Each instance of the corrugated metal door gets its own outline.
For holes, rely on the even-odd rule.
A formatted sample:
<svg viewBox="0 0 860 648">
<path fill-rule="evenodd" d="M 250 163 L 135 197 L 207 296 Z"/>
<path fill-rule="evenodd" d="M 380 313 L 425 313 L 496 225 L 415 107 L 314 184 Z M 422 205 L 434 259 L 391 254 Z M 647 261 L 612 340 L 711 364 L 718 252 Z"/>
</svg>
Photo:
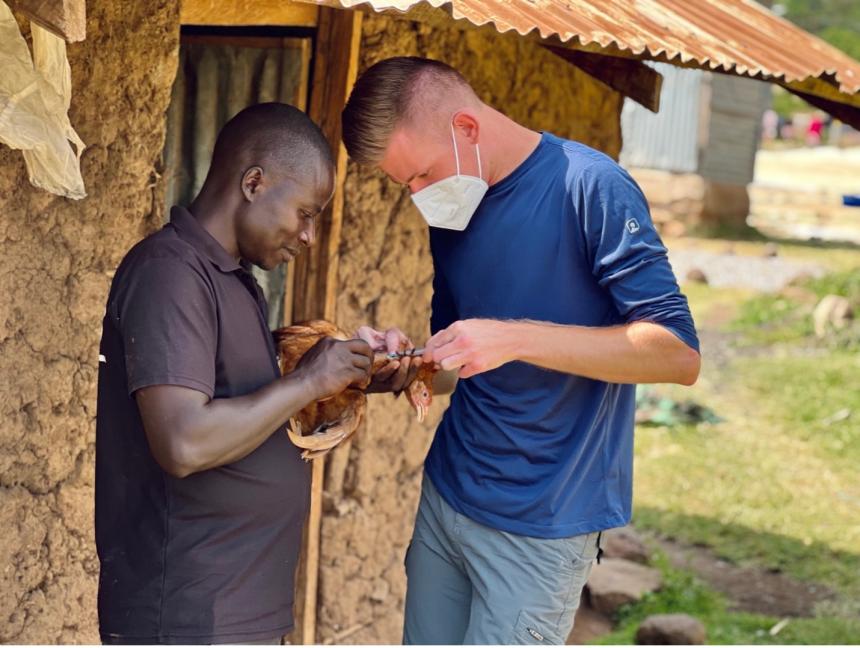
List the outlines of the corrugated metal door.
<svg viewBox="0 0 860 648">
<path fill-rule="evenodd" d="M 695 173 L 698 167 L 699 124 L 702 78 L 702 71 L 683 69 L 666 64 L 646 62 L 663 75 L 660 109 L 656 114 L 629 99 L 625 100 L 621 115 L 623 143 L 620 159 L 623 166 L 659 169 L 674 172 Z"/>
<path fill-rule="evenodd" d="M 707 131 L 708 142 L 702 151 L 699 173 L 704 177 L 715 182 L 745 186 L 753 181 L 755 157 L 760 143 L 762 116 L 770 100 L 770 86 L 765 82 L 714 73 L 710 77 L 710 116 Z"/>
<path fill-rule="evenodd" d="M 311 38 L 291 38 L 244 36 L 182 35 L 178 70 L 167 115 L 167 137 L 165 149 L 166 201 L 168 207 L 175 204 L 188 205 L 202 186 L 207 173 L 216 137 L 223 124 L 245 107 L 259 102 L 282 101 L 306 110 L 311 44 Z M 269 324 L 273 329 L 291 321 L 292 291 L 292 264 L 267 272 L 254 268 L 254 272 L 264 291 L 269 305 Z"/>
</svg>

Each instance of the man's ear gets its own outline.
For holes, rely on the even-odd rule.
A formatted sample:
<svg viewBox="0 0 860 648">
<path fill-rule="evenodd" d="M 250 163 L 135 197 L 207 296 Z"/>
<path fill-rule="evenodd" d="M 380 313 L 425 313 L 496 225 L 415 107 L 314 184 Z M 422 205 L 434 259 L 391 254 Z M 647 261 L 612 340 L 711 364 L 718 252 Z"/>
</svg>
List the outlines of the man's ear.
<svg viewBox="0 0 860 648">
<path fill-rule="evenodd" d="M 246 200 L 252 203 L 256 198 L 259 190 L 263 183 L 263 169 L 258 166 L 253 166 L 246 170 L 242 177 L 241 185 L 241 189 Z"/>
<path fill-rule="evenodd" d="M 452 117 L 454 129 L 460 132 L 471 144 L 476 144 L 479 139 L 479 123 L 473 111 L 467 108 L 464 108 L 454 114 L 453 119 Z"/>
</svg>

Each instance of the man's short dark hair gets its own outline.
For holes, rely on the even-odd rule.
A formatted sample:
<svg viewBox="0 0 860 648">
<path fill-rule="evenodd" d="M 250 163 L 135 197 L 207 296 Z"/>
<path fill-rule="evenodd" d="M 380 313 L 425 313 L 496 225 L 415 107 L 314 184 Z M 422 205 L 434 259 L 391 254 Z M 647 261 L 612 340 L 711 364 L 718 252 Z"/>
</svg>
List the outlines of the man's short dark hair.
<svg viewBox="0 0 860 648">
<path fill-rule="evenodd" d="M 477 99 L 468 83 L 457 70 L 440 61 L 418 57 L 394 57 L 378 62 L 366 70 L 356 82 L 342 115 L 343 141 L 351 158 L 360 163 L 377 163 L 383 156 L 395 128 L 402 123 L 409 122 L 420 114 L 431 114 L 449 95 L 466 93 Z"/>
<path fill-rule="evenodd" d="M 261 165 L 265 172 L 270 171 L 296 178 L 316 170 L 318 164 L 331 169 L 334 165 L 331 148 L 320 129 L 304 112 L 293 106 L 284 103 L 270 102 L 249 106 L 238 113 L 222 127 L 215 144 L 210 171 L 218 169 L 234 169 L 241 172 L 254 165 Z"/>
</svg>

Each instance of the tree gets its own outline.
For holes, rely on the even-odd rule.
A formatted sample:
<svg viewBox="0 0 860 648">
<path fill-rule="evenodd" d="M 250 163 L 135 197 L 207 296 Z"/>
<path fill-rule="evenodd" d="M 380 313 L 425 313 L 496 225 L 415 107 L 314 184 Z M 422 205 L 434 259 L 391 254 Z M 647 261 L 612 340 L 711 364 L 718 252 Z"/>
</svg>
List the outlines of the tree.
<svg viewBox="0 0 860 648">
<path fill-rule="evenodd" d="M 821 38 L 856 59 L 860 60 L 860 0 L 782 0 L 778 4 L 774 4 L 774 10 L 803 29 Z"/>
</svg>

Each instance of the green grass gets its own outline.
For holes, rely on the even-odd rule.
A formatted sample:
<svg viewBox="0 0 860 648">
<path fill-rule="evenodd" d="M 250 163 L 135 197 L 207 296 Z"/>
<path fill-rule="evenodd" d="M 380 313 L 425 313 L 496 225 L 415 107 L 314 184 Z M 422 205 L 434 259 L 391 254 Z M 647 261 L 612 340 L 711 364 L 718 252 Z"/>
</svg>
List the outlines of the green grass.
<svg viewBox="0 0 860 648">
<path fill-rule="evenodd" d="M 845 595 L 860 600 L 860 488 L 855 461 L 837 459 L 803 437 L 802 424 L 791 426 L 771 419 L 768 411 L 759 409 L 753 400 L 749 414 L 735 392 L 731 392 L 706 404 L 728 420 L 716 425 L 706 424 L 676 427 L 641 427 L 637 429 L 634 489 L 634 519 L 641 527 L 672 535 L 685 542 L 709 545 L 719 554 L 736 562 L 749 561 L 767 568 L 777 568 L 800 579 L 829 583 Z"/>
<path fill-rule="evenodd" d="M 704 284 L 690 283 L 683 286 L 683 292 L 687 297 L 694 320 L 698 326 L 701 322 L 730 321 L 733 312 L 733 305 L 743 303 L 755 295 L 752 291 L 740 288 L 715 288 Z"/>
<path fill-rule="evenodd" d="M 712 643 L 860 643 L 860 407 L 860 316 L 847 330 L 819 341 L 813 334 L 811 311 L 823 295 L 840 294 L 860 305 L 860 256 L 855 248 L 827 250 L 795 245 L 780 247 L 782 256 L 816 260 L 831 272 L 782 295 L 755 295 L 743 290 L 694 285 L 684 287 L 699 329 L 725 335 L 738 352 L 716 361 L 705 353 L 702 376 L 695 387 L 658 386 L 661 394 L 679 401 L 690 399 L 709 408 L 726 421 L 713 424 L 638 427 L 634 487 L 634 525 L 688 543 L 710 547 L 718 556 L 735 563 L 776 570 L 801 580 L 825 584 L 837 593 L 837 600 L 819 605 L 812 619 L 794 619 L 774 638 L 768 631 L 779 620 L 727 611 L 723 599 L 687 574 L 662 565 L 668 587 L 622 613 L 619 628 L 604 643 L 630 643 L 638 621 L 652 613 L 687 612 L 704 620 Z M 735 253 L 756 253 L 759 244 L 739 241 Z"/>
<path fill-rule="evenodd" d="M 687 572 L 672 568 L 665 557 L 658 555 L 653 562 L 663 575 L 664 585 L 660 591 L 645 596 L 642 601 L 622 608 L 616 617 L 616 630 L 611 634 L 601 637 L 598 644 L 633 644 L 636 631 L 640 623 L 648 616 L 654 614 L 686 613 L 697 618 L 705 625 L 708 644 L 850 644 L 860 642 L 860 619 L 826 618 L 793 619 L 774 636 L 769 633 L 780 620 L 772 617 L 729 611 L 724 598 Z"/>
<path fill-rule="evenodd" d="M 846 468 L 857 470 L 860 465 L 860 356 L 853 353 L 830 352 L 809 357 L 787 357 L 738 361 L 737 368 L 744 376 L 744 381 L 750 397 L 759 401 L 762 416 L 781 425 L 786 435 L 805 442 L 811 450 L 823 453 L 836 462 L 846 464 Z M 860 508 L 860 492 L 856 503 Z M 774 385 L 780 385 L 780 389 L 774 389 Z"/>
<path fill-rule="evenodd" d="M 813 333 L 812 304 L 799 304 L 795 300 L 781 295 L 765 294 L 743 303 L 737 317 L 732 324 L 732 330 L 742 334 L 741 343 L 745 346 L 763 345 L 796 341 L 808 337 Z"/>
<path fill-rule="evenodd" d="M 763 294 L 743 301 L 730 329 L 740 334 L 740 344 L 748 346 L 778 344 L 795 342 L 841 349 L 848 351 L 860 349 L 860 321 L 851 322 L 844 330 L 832 333 L 822 343 L 813 338 L 813 311 L 819 300 L 831 294 L 848 298 L 852 303 L 860 304 L 860 267 L 858 267 L 799 282 L 794 291 L 786 290 L 779 294 Z"/>
</svg>

